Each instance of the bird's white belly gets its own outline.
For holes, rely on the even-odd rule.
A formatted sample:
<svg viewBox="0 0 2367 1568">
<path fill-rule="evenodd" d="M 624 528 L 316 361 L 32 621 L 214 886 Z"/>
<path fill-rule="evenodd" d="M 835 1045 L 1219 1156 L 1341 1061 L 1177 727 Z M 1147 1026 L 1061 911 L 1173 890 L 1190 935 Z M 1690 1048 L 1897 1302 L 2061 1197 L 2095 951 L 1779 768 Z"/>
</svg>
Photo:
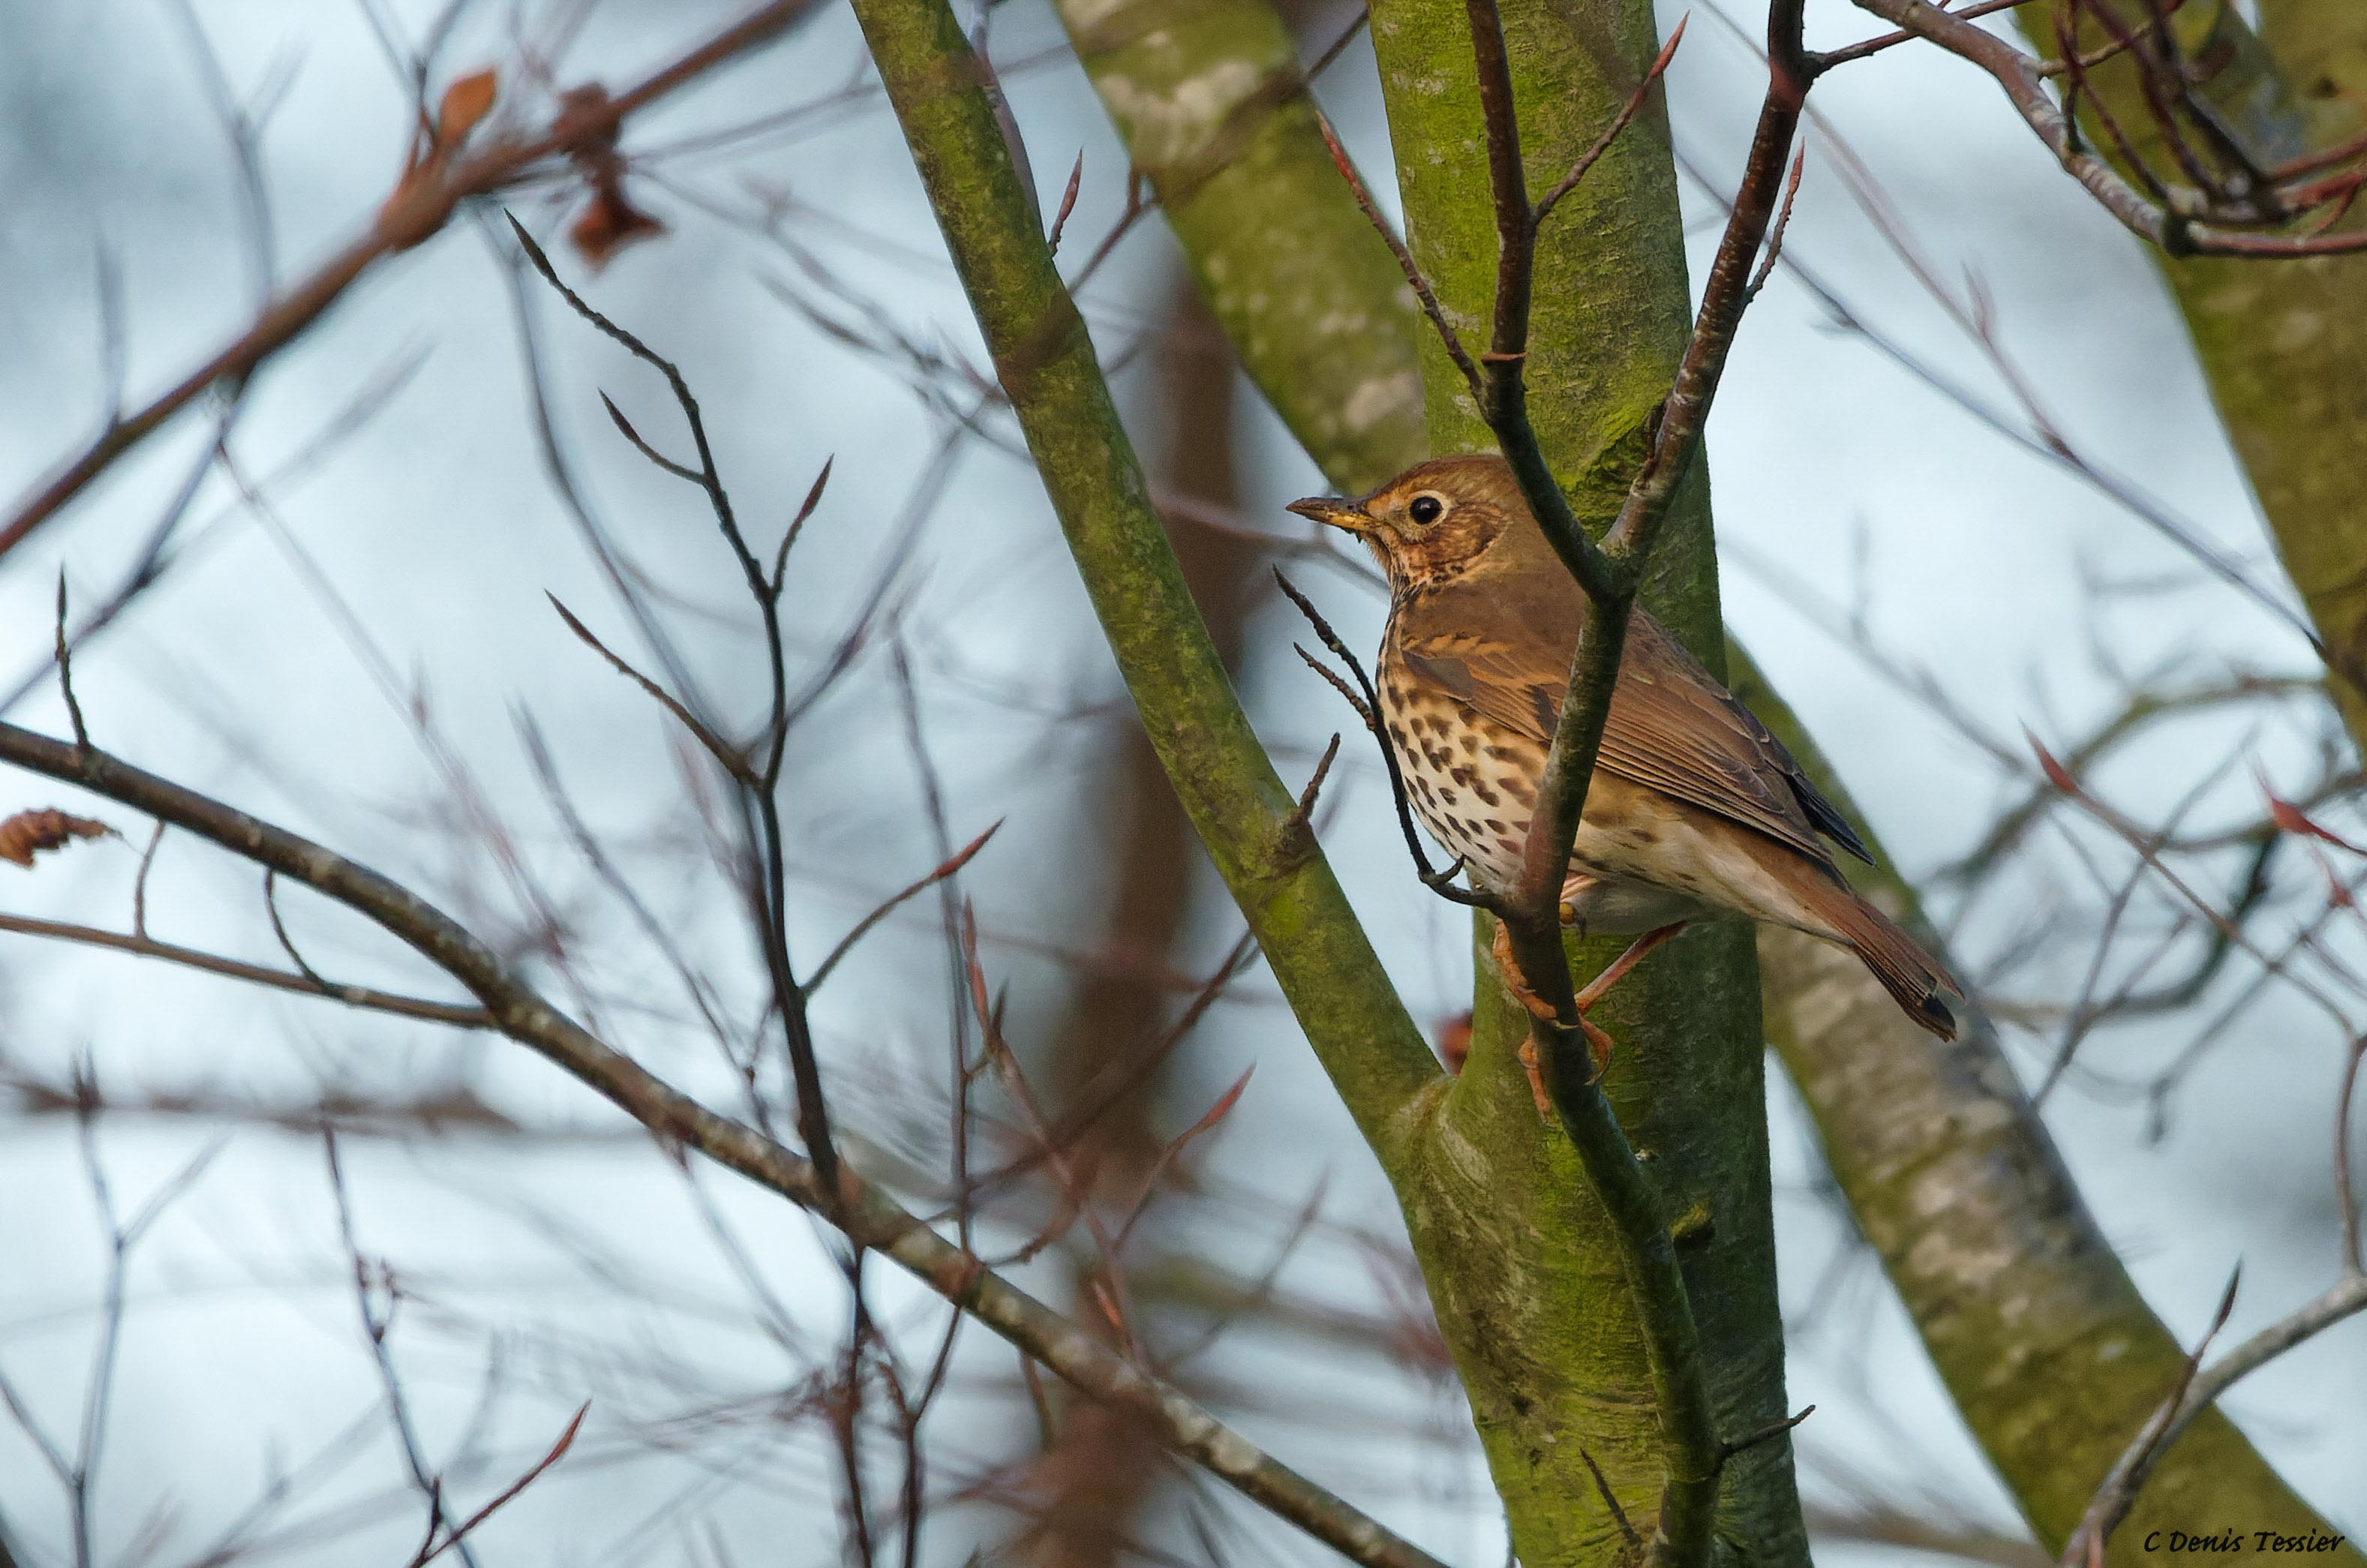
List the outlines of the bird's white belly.
<svg viewBox="0 0 2367 1568">
<path fill-rule="evenodd" d="M 1690 813 L 1672 807 L 1639 817 L 1638 788 L 1598 774 L 1576 838 L 1562 896 L 1580 927 L 1591 932 L 1629 936 L 1675 923 L 1740 915 L 1799 925 L 1784 892 L 1768 881 L 1762 868 L 1693 828 Z M 1411 805 L 1429 834 L 1448 854 L 1463 860 L 1468 880 L 1481 886 L 1505 891 L 1518 882 L 1535 797 L 1534 783 L 1511 757 L 1497 757 L 1487 744 L 1466 745 L 1462 733 L 1447 734 L 1432 716 L 1390 712 L 1392 731 L 1405 737 L 1397 749 Z"/>
<path fill-rule="evenodd" d="M 1682 891 L 1633 879 L 1591 875 L 1574 868 L 1563 886 L 1563 904 L 1577 916 L 1571 923 L 1589 934 L 1636 935 L 1673 924 L 1714 918 L 1732 913 Z"/>
</svg>

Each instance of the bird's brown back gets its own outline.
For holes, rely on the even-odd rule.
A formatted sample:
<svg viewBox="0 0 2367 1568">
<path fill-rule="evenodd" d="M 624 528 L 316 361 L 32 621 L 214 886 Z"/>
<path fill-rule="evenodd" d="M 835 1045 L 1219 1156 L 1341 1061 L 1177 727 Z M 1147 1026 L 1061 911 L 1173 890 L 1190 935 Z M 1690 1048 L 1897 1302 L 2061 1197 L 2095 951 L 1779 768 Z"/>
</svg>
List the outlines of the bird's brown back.
<svg viewBox="0 0 2367 1568">
<path fill-rule="evenodd" d="M 1400 585 L 1389 620 L 1388 653 L 1414 683 L 1543 746 L 1554 732 L 1587 601 L 1513 492 L 1509 519 L 1462 569 Z M 1781 744 L 1653 618 L 1638 609 L 1632 617 L 1597 767 L 1760 832 L 1830 869 L 1832 863 L 1819 830 L 1862 858 L 1865 851 L 1839 812 L 1818 793 Z M 1501 460 L 1461 460 L 1490 462 L 1510 485 Z"/>
</svg>

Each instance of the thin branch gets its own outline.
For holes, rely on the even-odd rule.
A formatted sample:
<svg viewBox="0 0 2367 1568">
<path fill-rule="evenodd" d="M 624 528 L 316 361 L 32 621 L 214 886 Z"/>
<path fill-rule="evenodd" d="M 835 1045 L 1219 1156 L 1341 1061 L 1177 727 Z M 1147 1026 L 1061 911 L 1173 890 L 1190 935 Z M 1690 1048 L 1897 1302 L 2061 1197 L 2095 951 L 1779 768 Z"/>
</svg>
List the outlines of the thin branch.
<svg viewBox="0 0 2367 1568">
<path fill-rule="evenodd" d="M 444 1537 L 442 1542 L 422 1550 L 413 1560 L 410 1568 L 421 1568 L 455 1547 L 493 1514 L 511 1502 L 561 1459 L 571 1448 L 591 1406 L 588 1401 L 576 1410 L 550 1449 L 506 1488 Z"/>
<path fill-rule="evenodd" d="M 280 971 L 153 939 L 136 934 L 128 935 L 65 923 L 0 913 L 0 931 L 69 942 L 154 959 L 202 971 L 303 995 L 317 996 L 357 1008 L 469 1028 L 492 1028 L 493 1019 L 481 1007 L 437 1002 L 326 981 L 315 975 Z"/>
<path fill-rule="evenodd" d="M 1465 866 L 1459 856 L 1443 869 L 1433 867 L 1421 845 L 1401 767 L 1382 724 L 1378 696 L 1361 662 L 1306 596 L 1276 567 L 1272 571 L 1277 585 L 1310 624 L 1324 646 L 1344 664 L 1355 678 L 1355 690 L 1351 690 L 1337 675 L 1299 648 L 1300 658 L 1346 699 L 1376 742 L 1390 785 L 1398 819 L 1421 881 L 1442 897 L 1465 905 L 1493 909 L 1497 901 L 1486 890 L 1455 888 L 1451 881 Z"/>
<path fill-rule="evenodd" d="M 84 715 L 73 686 L 70 641 L 68 634 L 68 592 L 65 573 L 61 569 L 56 588 L 54 653 L 62 697 L 77 745 L 87 747 L 89 739 Z"/>
<path fill-rule="evenodd" d="M 2367 232 L 2293 235 L 2251 233 L 2232 224 L 2284 223 L 2298 215 L 2273 187 L 2236 205 L 2220 200 L 2214 192 L 2187 187 L 2162 190 L 2157 197 L 2140 192 L 2103 156 L 2087 148 L 2068 111 L 2047 92 L 2044 64 L 2002 38 L 1925 0 L 1855 0 L 1860 6 L 1977 66 L 1998 82 L 2023 120 L 2071 176 L 2123 226 L 2173 256 L 2199 255 L 2263 257 L 2295 257 L 2343 254 L 2367 249 Z"/>
<path fill-rule="evenodd" d="M 999 820 L 942 863 L 878 903 L 843 937 L 803 983 L 809 995 L 814 993 L 844 957 L 873 928 L 904 903 L 959 872 L 1002 825 Z"/>
<path fill-rule="evenodd" d="M 2240 1267 L 2232 1273 L 2208 1329 L 2186 1359 L 2169 1397 L 2153 1413 L 2097 1489 L 2078 1524 L 2066 1542 L 2060 1568 L 2082 1568 L 2101 1559 L 2111 1534 L 2131 1508 L 2147 1475 L 2187 1424 L 2238 1378 L 2351 1312 L 2367 1305 L 2367 1278 L 2350 1277 L 2309 1306 L 2246 1343 L 2203 1375 L 2201 1361 L 2232 1313 L 2241 1274 Z"/>
<path fill-rule="evenodd" d="M 633 85 L 613 96 L 572 97 L 544 129 L 521 138 L 498 141 L 465 156 L 422 170 L 427 177 L 408 180 L 379 213 L 367 232 L 274 300 L 239 335 L 146 405 L 110 423 L 93 443 L 24 499 L 0 529 L 2 557 L 88 487 L 108 467 L 216 384 L 242 381 L 310 327 L 379 261 L 425 242 L 464 200 L 500 190 L 578 146 L 599 144 L 626 119 L 728 61 L 780 35 L 811 8 L 813 0 L 773 0 Z"/>
<path fill-rule="evenodd" d="M 1318 124 L 1330 154 L 1365 218 L 1387 245 L 1401 272 L 1450 358 L 1477 399 L 1481 395 L 1482 375 L 1439 302 L 1433 289 L 1406 247 L 1376 207 L 1328 119 L 1318 111 Z"/>
<path fill-rule="evenodd" d="M 546 591 L 546 598 L 575 636 L 658 702 L 699 742 L 702 747 L 737 781 L 753 782 L 753 775 L 746 756 L 722 739 L 683 703 L 610 649 L 576 617 L 556 596 Z"/>
<path fill-rule="evenodd" d="M 860 1245 L 886 1256 L 929 1288 L 1092 1396 L 1143 1420 L 1162 1443 L 1268 1510 L 1368 1568 L 1444 1568 L 1437 1560 L 1263 1452 L 1175 1389 L 1125 1361 L 1090 1331 L 1059 1315 L 948 1243 L 842 1163 L 837 1191 L 825 1194 L 814 1163 L 745 1126 L 716 1114 L 583 1029 L 525 983 L 503 959 L 437 908 L 400 885 L 318 845 L 112 757 L 0 722 L 0 761 L 88 789 L 307 885 L 363 915 L 428 959 L 479 998 L 499 1029 L 584 1083 L 639 1122 L 840 1226 Z"/>
<path fill-rule="evenodd" d="M 1811 52 L 1808 58 L 1816 74 L 1819 75 L 1837 65 L 1865 58 L 1905 43 L 1915 41 L 1919 34 L 1900 29 L 1831 51 Z M 1954 13 L 1959 17 L 1973 19 L 2032 4 L 2037 0 L 1978 0 L 1977 4 L 1965 6 Z"/>
<path fill-rule="evenodd" d="M 350 1203 L 334 1128 L 323 1124 L 321 1131 L 340 1234 L 346 1252 L 357 1308 L 380 1381 L 389 1417 L 393 1426 L 411 1478 L 428 1506 L 431 1541 L 438 1524 L 447 1531 L 467 1568 L 478 1568 L 473 1549 L 463 1540 L 442 1499 L 441 1482 L 429 1471 L 406 1396 L 387 1343 L 398 1298 L 390 1283 L 389 1310 L 382 1317 L 372 1304 L 369 1267 L 357 1238 Z"/>
<path fill-rule="evenodd" d="M 1690 17 L 1689 13 L 1678 22 L 1625 105 L 1559 182 L 1537 201 L 1532 214 L 1532 229 L 1541 228 L 1554 208 L 1576 187 L 1641 110 L 1651 91 L 1668 69 L 1684 36 Z"/>
</svg>

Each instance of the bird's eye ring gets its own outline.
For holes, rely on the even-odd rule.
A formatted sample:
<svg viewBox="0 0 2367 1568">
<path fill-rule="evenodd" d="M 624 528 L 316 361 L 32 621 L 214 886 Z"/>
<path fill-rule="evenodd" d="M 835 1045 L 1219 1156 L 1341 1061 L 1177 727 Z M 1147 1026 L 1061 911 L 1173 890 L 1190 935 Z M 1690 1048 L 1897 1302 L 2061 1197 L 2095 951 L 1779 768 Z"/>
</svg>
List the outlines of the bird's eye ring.
<svg viewBox="0 0 2367 1568">
<path fill-rule="evenodd" d="M 1409 516 L 1417 525 L 1427 526 L 1438 520 L 1444 509 L 1443 502 L 1435 495 L 1425 494 L 1414 497 L 1409 508 Z"/>
</svg>

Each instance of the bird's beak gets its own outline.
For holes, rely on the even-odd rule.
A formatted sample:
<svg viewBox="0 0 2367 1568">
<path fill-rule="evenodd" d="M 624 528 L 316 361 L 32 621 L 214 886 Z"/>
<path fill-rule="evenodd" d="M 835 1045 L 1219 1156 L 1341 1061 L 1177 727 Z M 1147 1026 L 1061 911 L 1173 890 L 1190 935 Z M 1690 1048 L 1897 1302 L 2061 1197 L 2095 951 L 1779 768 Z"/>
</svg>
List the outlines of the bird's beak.
<svg viewBox="0 0 2367 1568">
<path fill-rule="evenodd" d="M 1332 526 L 1360 536 L 1369 536 L 1376 527 L 1376 521 L 1357 502 L 1339 497 L 1309 497 L 1292 502 L 1285 507 L 1288 511 L 1322 524 Z"/>
</svg>

